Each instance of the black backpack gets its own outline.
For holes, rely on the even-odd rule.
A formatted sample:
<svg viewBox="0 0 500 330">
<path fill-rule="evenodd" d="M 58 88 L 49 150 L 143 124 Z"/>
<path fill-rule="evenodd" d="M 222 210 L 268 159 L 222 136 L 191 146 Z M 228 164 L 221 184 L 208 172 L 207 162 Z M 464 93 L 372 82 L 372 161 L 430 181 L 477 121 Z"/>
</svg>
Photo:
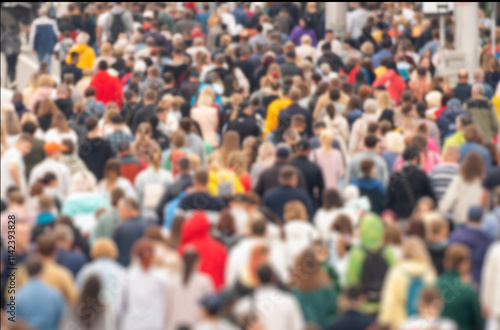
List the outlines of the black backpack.
<svg viewBox="0 0 500 330">
<path fill-rule="evenodd" d="M 362 266 L 361 275 L 361 283 L 363 286 L 365 293 L 369 302 L 376 302 L 380 301 L 380 296 L 381 290 L 386 273 L 388 269 L 388 265 L 386 261 L 383 256 L 384 251 L 384 247 L 380 248 L 377 252 L 372 252 L 363 247 L 365 254 L 365 259 Z"/>
<path fill-rule="evenodd" d="M 124 13 L 121 13 L 117 14 L 112 14 L 112 20 L 110 28 L 110 36 L 108 41 L 113 44 L 117 41 L 119 34 L 125 32 L 125 25 L 123 21 L 122 14 Z"/>
</svg>

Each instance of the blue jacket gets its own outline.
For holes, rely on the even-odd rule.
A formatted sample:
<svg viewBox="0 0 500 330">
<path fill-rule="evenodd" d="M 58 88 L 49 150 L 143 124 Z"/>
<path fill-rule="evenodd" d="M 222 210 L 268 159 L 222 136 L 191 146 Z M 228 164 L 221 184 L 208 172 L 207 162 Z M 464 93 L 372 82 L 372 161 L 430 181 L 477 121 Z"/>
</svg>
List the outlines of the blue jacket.
<svg viewBox="0 0 500 330">
<path fill-rule="evenodd" d="M 283 219 L 283 209 L 286 203 L 293 200 L 298 200 L 302 202 L 305 206 L 307 210 L 310 220 L 312 220 L 314 212 L 313 205 L 311 200 L 307 193 L 301 189 L 288 186 L 278 186 L 267 191 L 263 196 L 262 201 L 262 205 L 267 207 L 273 211 L 281 219 Z"/>
<path fill-rule="evenodd" d="M 447 137 L 456 132 L 456 128 L 455 121 L 457 117 L 461 115 L 467 115 L 470 119 L 470 113 L 466 111 L 461 108 L 460 100 L 455 98 L 450 100 L 447 104 L 447 108 L 443 111 L 437 120 L 437 124 L 440 132 L 440 141 L 444 142 Z"/>
<path fill-rule="evenodd" d="M 485 161 L 485 164 L 488 171 L 490 169 L 492 165 L 491 156 L 488 150 L 480 144 L 472 142 L 466 142 L 460 146 L 459 149 L 460 154 L 459 163 L 463 161 L 467 154 L 473 151 L 474 151 L 478 152 Z"/>
<path fill-rule="evenodd" d="M 474 281 L 479 284 L 481 277 L 481 271 L 483 263 L 484 258 L 489 246 L 495 240 L 485 233 L 479 228 L 474 228 L 469 226 L 453 231 L 449 236 L 450 243 L 460 243 L 465 245 L 470 248 L 472 266 L 471 268 Z"/>
<path fill-rule="evenodd" d="M 60 34 L 56 22 L 52 19 L 46 16 L 41 16 L 34 20 L 31 27 L 30 40 L 30 44 L 32 48 L 39 53 L 45 54 L 46 53 L 52 53 Z"/>
<path fill-rule="evenodd" d="M 342 330 L 346 329 L 357 330 L 363 330 L 367 328 L 371 324 L 374 322 L 374 319 L 366 315 L 364 315 L 356 311 L 352 310 L 346 312 L 344 316 L 339 317 L 335 322 L 325 327 L 325 330 Z"/>
<path fill-rule="evenodd" d="M 119 227 L 117 227 L 114 233 L 114 241 L 116 242 L 119 252 L 119 256 L 117 261 L 124 266 L 128 266 L 130 262 L 130 255 L 131 249 L 134 243 L 143 236 L 143 234 L 147 227 L 148 227 L 153 223 L 137 218 L 133 219 L 130 219 L 121 224 Z"/>
</svg>

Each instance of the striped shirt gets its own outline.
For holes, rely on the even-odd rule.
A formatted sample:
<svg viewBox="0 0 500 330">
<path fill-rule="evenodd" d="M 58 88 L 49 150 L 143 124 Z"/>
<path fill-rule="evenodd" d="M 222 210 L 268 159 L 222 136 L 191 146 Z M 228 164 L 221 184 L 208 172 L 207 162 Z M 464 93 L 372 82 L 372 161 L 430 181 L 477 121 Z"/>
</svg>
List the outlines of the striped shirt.
<svg viewBox="0 0 500 330">
<path fill-rule="evenodd" d="M 452 179 L 457 175 L 459 166 L 457 163 L 442 163 L 435 166 L 429 175 L 432 182 L 435 195 L 438 203 L 444 195 Z"/>
</svg>

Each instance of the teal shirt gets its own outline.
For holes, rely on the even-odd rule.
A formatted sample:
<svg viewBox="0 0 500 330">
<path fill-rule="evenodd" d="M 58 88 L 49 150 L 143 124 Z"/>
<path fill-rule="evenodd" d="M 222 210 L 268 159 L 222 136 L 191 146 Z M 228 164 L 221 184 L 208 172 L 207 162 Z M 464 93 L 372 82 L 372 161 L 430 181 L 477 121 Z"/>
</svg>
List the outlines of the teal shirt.
<svg viewBox="0 0 500 330">
<path fill-rule="evenodd" d="M 459 325 L 460 330 L 480 329 L 482 324 L 482 320 L 480 307 L 477 290 L 470 284 L 464 283 L 460 280 L 459 274 L 455 271 L 448 270 L 442 273 L 438 279 L 437 286 L 440 290 L 444 304 L 444 308 L 442 312 L 442 316 L 453 320 Z"/>
<path fill-rule="evenodd" d="M 330 286 L 307 292 L 302 292 L 297 290 L 293 290 L 293 294 L 298 300 L 302 309 L 305 321 L 308 323 L 313 323 L 321 327 L 323 327 L 335 320 L 336 310 L 336 301 L 337 295 L 334 289 Z"/>
</svg>

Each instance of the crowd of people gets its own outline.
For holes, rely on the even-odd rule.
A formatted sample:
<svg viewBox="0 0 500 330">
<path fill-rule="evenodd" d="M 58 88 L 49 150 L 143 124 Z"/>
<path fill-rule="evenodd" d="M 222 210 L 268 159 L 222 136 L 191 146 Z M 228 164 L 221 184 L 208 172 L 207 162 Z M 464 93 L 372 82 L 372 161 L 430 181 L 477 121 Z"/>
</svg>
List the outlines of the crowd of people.
<svg viewBox="0 0 500 330">
<path fill-rule="evenodd" d="M 421 3 L 349 3 L 345 40 L 326 29 L 324 3 L 263 2 L 205 3 L 97 3 L 44 2 L 31 25 L 27 41 L 40 61 L 26 88 L 18 88 L 1 110 L 1 233 L 2 327 L 13 329 L 181 329 L 206 330 L 399 329 L 440 330 L 500 329 L 500 64 L 500 43 L 491 47 L 488 30 L 500 28 L 480 11 L 481 59 L 475 71 L 459 70 L 456 84 L 450 84 L 440 57 L 454 47 L 454 19 L 447 16 L 445 49 L 441 49 L 437 19 L 423 15 Z M 8 78 L 16 86 L 16 63 L 24 36 L 13 27 L 2 34 L 2 50 L 8 58 Z M 54 78 L 53 61 L 59 61 L 61 69 Z"/>
</svg>

